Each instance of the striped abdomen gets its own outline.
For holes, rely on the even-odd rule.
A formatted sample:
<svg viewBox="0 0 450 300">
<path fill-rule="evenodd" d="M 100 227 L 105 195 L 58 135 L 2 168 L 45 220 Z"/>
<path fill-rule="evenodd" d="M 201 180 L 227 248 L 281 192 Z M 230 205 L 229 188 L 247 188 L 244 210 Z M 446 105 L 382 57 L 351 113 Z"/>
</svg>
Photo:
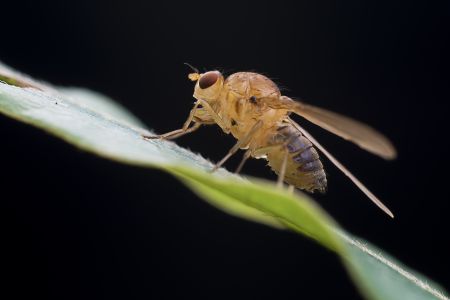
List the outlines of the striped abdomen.
<svg viewBox="0 0 450 300">
<path fill-rule="evenodd" d="M 318 191 L 325 192 L 327 185 L 327 181 L 325 173 L 317 151 L 309 140 L 300 133 L 296 128 L 289 124 L 279 127 L 270 139 L 269 143 L 274 144 L 286 144 L 286 147 L 274 147 L 271 151 L 267 153 L 267 158 L 272 169 L 278 174 L 281 168 L 286 151 L 288 152 L 288 157 L 284 181 L 289 184 L 293 185 L 298 188 L 310 192 Z"/>
</svg>

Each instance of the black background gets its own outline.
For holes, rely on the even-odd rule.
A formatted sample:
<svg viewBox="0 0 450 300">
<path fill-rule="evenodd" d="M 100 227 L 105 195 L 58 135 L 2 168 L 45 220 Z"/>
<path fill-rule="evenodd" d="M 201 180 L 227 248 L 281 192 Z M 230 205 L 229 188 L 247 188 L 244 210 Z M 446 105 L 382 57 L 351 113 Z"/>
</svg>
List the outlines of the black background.
<svg viewBox="0 0 450 300">
<path fill-rule="evenodd" d="M 150 127 L 161 133 L 177 128 L 183 123 L 192 104 L 193 85 L 186 77 L 189 70 L 182 62 L 188 62 L 203 70 L 218 68 L 226 74 L 243 70 L 253 70 L 266 74 L 286 88 L 285 93 L 367 122 L 391 138 L 399 149 L 399 159 L 388 163 L 298 118 L 305 126 L 384 201 L 397 216 L 393 221 L 383 214 L 329 162 L 325 162 L 329 180 L 329 193 L 314 197 L 344 228 L 374 243 L 412 267 L 450 288 L 449 256 L 448 128 L 449 6 L 416 1 L 390 2 L 371 1 L 226 2 L 75 1 L 19 1 L 15 3 L 1 4 L 0 60 L 29 75 L 58 85 L 87 87 L 110 96 L 127 107 Z M 30 295 L 53 299 L 168 299 L 177 297 L 255 299 L 327 299 L 331 298 L 361 299 L 335 255 L 306 238 L 237 219 L 218 211 L 199 199 L 172 177 L 159 171 L 121 165 L 80 151 L 56 138 L 0 115 L 1 209 L 5 223 L 2 229 L 2 272 L 7 279 L 1 293 L 13 293 L 15 299 Z M 216 125 L 178 140 L 179 144 L 216 161 L 234 144 Z M 243 172 L 275 180 L 275 175 L 260 161 L 250 161 Z M 233 170 L 240 156 L 226 164 Z"/>
</svg>

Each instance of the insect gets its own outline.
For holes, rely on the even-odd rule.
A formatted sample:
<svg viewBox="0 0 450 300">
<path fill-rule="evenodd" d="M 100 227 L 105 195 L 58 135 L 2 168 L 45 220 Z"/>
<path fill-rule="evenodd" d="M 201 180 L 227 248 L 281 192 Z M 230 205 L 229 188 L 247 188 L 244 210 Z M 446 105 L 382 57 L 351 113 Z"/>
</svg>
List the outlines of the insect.
<svg viewBox="0 0 450 300">
<path fill-rule="evenodd" d="M 213 171 L 220 167 L 241 148 L 246 150 L 236 172 L 240 172 L 244 164 L 250 157 L 267 159 L 270 166 L 278 175 L 278 185 L 282 185 L 283 181 L 297 188 L 310 192 L 326 192 L 327 180 L 317 149 L 321 152 L 380 208 L 391 217 L 394 217 L 391 211 L 333 156 L 304 129 L 288 116 L 292 113 L 297 114 L 315 124 L 341 137 L 354 143 L 364 149 L 385 159 L 392 159 L 396 157 L 396 150 L 390 141 L 381 134 L 367 125 L 330 111 L 297 101 L 282 95 L 276 84 L 264 75 L 251 72 L 237 72 L 225 78 L 218 70 L 201 73 L 193 67 L 194 73 L 189 74 L 189 79 L 196 82 L 193 97 L 197 100 L 182 128 L 164 134 L 144 137 L 150 139 L 173 139 L 193 132 L 203 125 L 217 124 L 226 133 L 234 136 L 238 141 L 215 166 Z"/>
</svg>

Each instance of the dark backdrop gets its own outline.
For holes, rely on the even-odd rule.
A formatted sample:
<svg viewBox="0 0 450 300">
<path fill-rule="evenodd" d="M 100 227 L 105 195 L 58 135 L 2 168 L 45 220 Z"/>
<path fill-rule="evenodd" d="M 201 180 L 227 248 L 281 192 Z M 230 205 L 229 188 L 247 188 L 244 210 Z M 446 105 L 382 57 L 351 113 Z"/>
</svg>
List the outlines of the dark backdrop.
<svg viewBox="0 0 450 300">
<path fill-rule="evenodd" d="M 448 129 L 448 23 L 450 7 L 423 1 L 350 1 L 246 2 L 144 1 L 18 1 L 14 4 L 9 1 L 1 4 L 0 60 L 23 72 L 58 85 L 87 87 L 110 96 L 127 107 L 150 127 L 162 132 L 177 128 L 183 123 L 192 104 L 193 84 L 187 80 L 187 62 L 205 70 L 218 68 L 228 74 L 241 70 L 255 70 L 268 75 L 287 89 L 285 93 L 367 122 L 391 138 L 399 149 L 399 159 L 387 163 L 300 119 L 305 126 L 383 200 L 396 214 L 394 221 L 385 216 L 331 164 L 325 161 L 329 179 L 329 194 L 316 197 L 320 204 L 348 230 L 373 242 L 405 263 L 450 288 L 448 232 Z M 158 171 L 122 165 L 87 154 L 41 131 L 0 116 L 1 208 L 5 224 L 2 228 L 2 272 L 7 278 L 2 293 L 13 293 L 16 300 L 28 294 L 50 299 L 166 299 L 178 297 L 232 297 L 238 299 L 327 299 L 331 298 L 361 299 L 335 255 L 303 237 L 250 223 L 224 214 L 199 199 L 172 177 Z M 179 144 L 214 160 L 219 160 L 234 141 L 215 126 L 179 140 Z M 250 161 L 243 172 L 275 180 L 275 175 L 260 161 Z M 235 167 L 239 157 L 226 164 L 231 169 Z"/>
</svg>

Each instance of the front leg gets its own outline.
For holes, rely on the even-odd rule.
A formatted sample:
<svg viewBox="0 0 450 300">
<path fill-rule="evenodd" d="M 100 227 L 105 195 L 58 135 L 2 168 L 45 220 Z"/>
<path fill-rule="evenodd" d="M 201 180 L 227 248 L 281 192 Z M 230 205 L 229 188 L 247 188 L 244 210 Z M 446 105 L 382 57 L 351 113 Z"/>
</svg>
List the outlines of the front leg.
<svg viewBox="0 0 450 300">
<path fill-rule="evenodd" d="M 193 132 L 200 128 L 200 126 L 203 124 L 195 122 L 193 126 L 187 129 L 179 129 L 159 135 L 153 136 L 143 136 L 144 139 L 158 139 L 171 140 Z"/>
<path fill-rule="evenodd" d="M 201 102 L 197 101 L 194 106 L 191 110 L 189 115 L 182 128 L 163 134 L 157 135 L 142 135 L 144 139 L 172 139 L 177 138 L 184 135 L 192 132 L 198 129 L 201 125 L 201 123 L 197 123 L 197 121 L 190 129 L 189 127 L 193 120 L 195 114 Z"/>
<path fill-rule="evenodd" d="M 217 112 L 215 112 L 208 102 L 202 99 L 199 99 L 199 103 L 202 105 L 203 109 L 205 109 L 209 115 L 214 121 L 216 124 L 220 126 L 225 133 L 230 133 L 230 129 L 229 127 L 223 119 L 219 116 Z"/>
</svg>

